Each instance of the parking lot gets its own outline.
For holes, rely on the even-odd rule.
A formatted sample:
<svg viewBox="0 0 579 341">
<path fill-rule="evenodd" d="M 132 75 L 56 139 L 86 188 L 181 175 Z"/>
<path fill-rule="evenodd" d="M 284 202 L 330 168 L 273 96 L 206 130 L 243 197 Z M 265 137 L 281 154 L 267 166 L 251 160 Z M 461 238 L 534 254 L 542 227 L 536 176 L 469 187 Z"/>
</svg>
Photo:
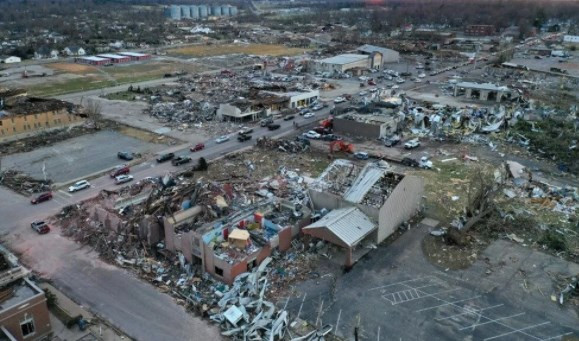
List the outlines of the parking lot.
<svg viewBox="0 0 579 341">
<path fill-rule="evenodd" d="M 52 145 L 48 147 L 40 148 L 30 152 L 6 156 L 2 161 L 2 169 L 16 169 L 26 173 L 35 178 L 41 179 L 45 176 L 55 182 L 60 183 L 83 177 L 88 175 L 114 166 L 122 162 L 117 157 L 117 153 L 121 150 L 144 154 L 154 153 L 167 147 L 161 144 L 148 143 L 133 137 L 129 137 L 115 131 L 102 131 L 97 133 L 78 137 Z"/>
<path fill-rule="evenodd" d="M 530 274 L 532 269 L 549 268 L 550 272 L 566 271 L 573 272 L 579 270 L 566 267 L 575 265 L 540 253 L 500 241 L 490 246 L 481 258 L 489 261 L 479 260 L 468 269 L 458 272 L 434 267 L 424 259 L 420 245 L 425 231 L 412 229 L 392 244 L 375 249 L 353 267 L 349 273 L 337 276 L 328 268 L 321 267 L 316 277 L 298 285 L 292 296 L 280 301 L 279 305 L 286 305 L 293 315 L 321 325 L 332 324 L 337 335 L 349 339 L 353 337 L 354 329 L 357 325 L 362 340 L 559 340 L 579 336 L 577 325 L 577 312 L 559 306 L 548 298 L 552 291 L 547 273 L 525 277 L 521 273 Z"/>
</svg>

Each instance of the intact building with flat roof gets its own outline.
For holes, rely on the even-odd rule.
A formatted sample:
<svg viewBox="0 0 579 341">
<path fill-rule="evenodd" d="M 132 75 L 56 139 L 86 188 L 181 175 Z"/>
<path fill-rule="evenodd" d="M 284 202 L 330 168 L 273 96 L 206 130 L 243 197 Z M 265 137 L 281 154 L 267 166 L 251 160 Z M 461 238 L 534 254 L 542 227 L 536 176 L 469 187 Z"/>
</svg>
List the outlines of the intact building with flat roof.
<svg viewBox="0 0 579 341">
<path fill-rule="evenodd" d="M 132 61 L 130 56 L 126 56 L 114 54 L 101 54 L 96 57 L 106 58 L 110 59 L 112 63 L 124 63 Z"/>
<path fill-rule="evenodd" d="M 400 58 L 399 52 L 394 50 L 377 46 L 367 44 L 361 46 L 357 48 L 356 52 L 370 56 L 370 67 L 374 69 L 381 69 L 384 63 L 394 63 L 399 62 Z"/>
<path fill-rule="evenodd" d="M 350 69 L 361 68 L 370 68 L 370 59 L 368 55 L 360 54 L 342 54 L 332 57 L 323 59 L 316 61 L 316 66 L 315 64 L 316 71 L 324 72 L 337 73 L 343 73 Z"/>
<path fill-rule="evenodd" d="M 98 57 L 92 56 L 88 56 L 90 57 L 79 57 L 75 58 L 75 63 L 88 64 L 98 66 L 106 65 L 111 63 L 111 60 L 107 58 Z"/>
<path fill-rule="evenodd" d="M 138 61 L 151 59 L 151 55 L 149 54 L 140 53 L 136 52 L 120 52 L 119 55 L 130 57 L 132 61 Z"/>
</svg>

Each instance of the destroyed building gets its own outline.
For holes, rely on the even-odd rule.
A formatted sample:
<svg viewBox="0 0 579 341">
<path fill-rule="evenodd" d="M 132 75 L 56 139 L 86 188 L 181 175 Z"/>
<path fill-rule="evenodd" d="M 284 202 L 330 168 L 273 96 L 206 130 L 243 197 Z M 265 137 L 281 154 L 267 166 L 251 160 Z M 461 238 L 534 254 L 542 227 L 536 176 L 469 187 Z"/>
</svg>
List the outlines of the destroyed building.
<svg viewBox="0 0 579 341">
<path fill-rule="evenodd" d="M 351 135 L 364 137 L 372 139 L 384 138 L 396 133 L 400 119 L 399 115 L 391 114 L 390 115 L 381 113 L 375 114 L 361 114 L 354 112 L 351 112 L 334 117 L 333 123 L 334 131 L 339 134 Z"/>
<path fill-rule="evenodd" d="M 28 278 L 29 271 L 19 265 L 16 257 L 2 247 L 0 247 L 0 340 L 37 340 L 48 339 L 52 333 L 52 328 L 50 322 L 47 301 L 44 291 L 37 286 L 33 281 Z"/>
<path fill-rule="evenodd" d="M 424 189 L 424 184 L 422 178 L 392 172 L 384 162 L 376 163 L 367 162 L 362 168 L 349 160 L 337 159 L 309 186 L 309 196 L 316 212 L 328 212 L 318 221 L 303 228 L 304 234 L 325 240 L 346 250 L 345 265 L 349 267 L 362 255 L 361 243 L 366 240 L 376 244 L 380 243 L 393 233 L 400 224 L 409 219 L 418 211 Z"/>
<path fill-rule="evenodd" d="M 463 93 L 467 99 L 477 99 L 483 101 L 491 101 L 502 102 L 503 100 L 507 100 L 511 98 L 512 92 L 508 87 L 504 86 L 498 86 L 494 84 L 488 83 L 461 82 L 454 85 L 454 96 L 459 96 Z"/>
<path fill-rule="evenodd" d="M 177 213 L 172 217 L 165 217 L 164 221 L 165 233 L 165 246 L 168 251 L 175 252 L 181 252 L 189 264 L 200 265 L 203 271 L 230 285 L 239 274 L 249 271 L 259 265 L 265 258 L 270 256 L 273 250 L 285 251 L 290 248 L 291 241 L 309 221 L 310 214 L 308 209 L 300 206 L 298 212 L 294 204 L 277 199 L 272 199 L 233 213 L 225 218 L 197 226 L 195 224 L 196 217 L 203 211 L 199 205 Z M 225 208 L 227 204 L 224 197 L 216 197 L 220 207 Z"/>
<path fill-rule="evenodd" d="M 53 99 L 47 99 L 32 97 L 27 97 L 21 92 L 13 92 L 9 91 L 0 93 L 0 141 L 6 141 L 31 136 L 37 133 L 51 129 L 75 125 L 84 122 L 84 118 L 77 112 L 77 108 L 71 103 Z"/>
</svg>

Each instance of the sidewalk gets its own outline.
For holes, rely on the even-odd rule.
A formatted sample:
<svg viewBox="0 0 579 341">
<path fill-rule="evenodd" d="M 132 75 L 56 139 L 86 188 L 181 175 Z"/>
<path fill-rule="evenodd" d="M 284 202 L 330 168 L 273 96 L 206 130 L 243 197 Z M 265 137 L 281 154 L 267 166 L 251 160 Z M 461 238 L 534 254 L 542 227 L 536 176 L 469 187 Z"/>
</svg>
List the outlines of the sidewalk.
<svg viewBox="0 0 579 341">
<path fill-rule="evenodd" d="M 72 316 L 82 315 L 84 319 L 90 322 L 88 327 L 85 331 L 81 331 L 77 325 L 69 329 L 50 311 L 50 321 L 53 331 L 53 340 L 70 341 L 77 341 L 81 340 L 85 341 L 100 340 L 112 341 L 130 340 L 130 338 L 113 329 L 107 325 L 100 319 L 88 311 L 83 307 L 78 305 L 49 283 L 43 282 L 37 284 L 41 289 L 47 289 L 56 296 L 58 305 Z"/>
</svg>

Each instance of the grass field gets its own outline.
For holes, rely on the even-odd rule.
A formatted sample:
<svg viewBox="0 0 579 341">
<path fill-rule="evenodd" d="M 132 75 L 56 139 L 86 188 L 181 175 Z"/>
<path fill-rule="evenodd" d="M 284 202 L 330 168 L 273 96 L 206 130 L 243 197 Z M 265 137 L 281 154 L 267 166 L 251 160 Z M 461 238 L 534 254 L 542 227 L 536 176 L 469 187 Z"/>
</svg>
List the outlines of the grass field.
<svg viewBox="0 0 579 341">
<path fill-rule="evenodd" d="M 309 50 L 302 48 L 293 48 L 282 45 L 256 44 L 229 44 L 225 45 L 203 45 L 186 47 L 168 50 L 167 53 L 174 56 L 195 57 L 207 57 L 234 54 L 242 54 L 266 56 L 288 56 L 301 54 Z"/>
<path fill-rule="evenodd" d="M 206 66 L 188 63 L 180 63 L 169 61 L 152 61 L 146 63 L 119 65 L 104 67 L 98 67 L 87 65 L 68 63 L 59 63 L 49 64 L 48 67 L 53 68 L 56 72 L 63 73 L 67 73 L 84 76 L 59 82 L 55 81 L 51 82 L 47 77 L 47 82 L 29 87 L 29 93 L 36 96 L 54 96 L 79 91 L 93 90 L 117 85 L 134 83 L 162 78 L 167 73 L 183 70 L 192 73 L 211 70 Z"/>
</svg>

